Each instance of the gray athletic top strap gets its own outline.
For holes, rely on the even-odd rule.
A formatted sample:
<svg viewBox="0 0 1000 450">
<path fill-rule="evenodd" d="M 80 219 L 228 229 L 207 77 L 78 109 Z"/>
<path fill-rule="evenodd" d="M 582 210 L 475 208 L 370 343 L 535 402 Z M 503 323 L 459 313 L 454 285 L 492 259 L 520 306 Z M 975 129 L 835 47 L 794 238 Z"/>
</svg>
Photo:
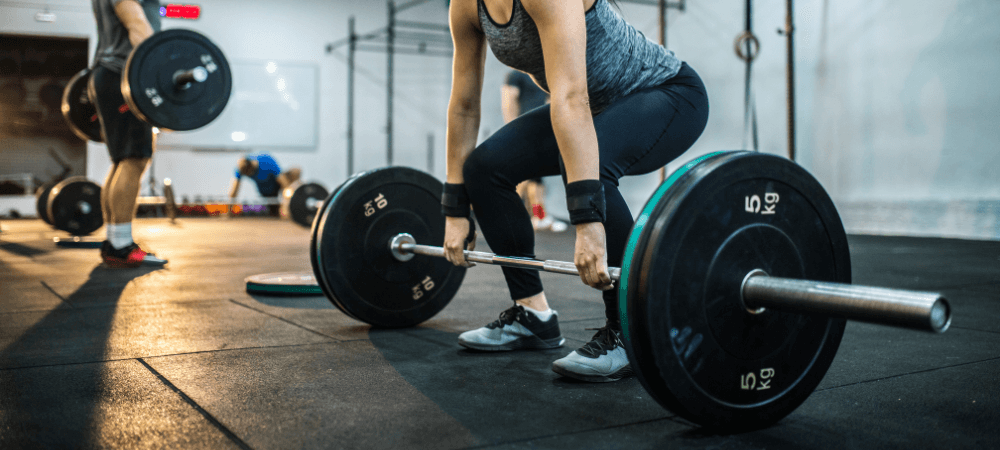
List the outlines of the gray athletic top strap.
<svg viewBox="0 0 1000 450">
<path fill-rule="evenodd" d="M 676 75 L 682 64 L 672 52 L 649 40 L 620 16 L 606 0 L 597 0 L 586 13 L 587 43 L 586 61 L 588 81 L 588 90 L 592 114 L 597 115 L 613 102 L 637 90 L 661 84 Z M 482 0 L 477 0 L 479 20 L 489 45 L 497 59 L 504 64 L 532 75 L 541 88 L 548 92 L 540 38 L 536 25 L 524 9 L 520 0 L 513 0 L 513 9 L 510 21 L 505 24 L 497 23 L 489 14 Z"/>
</svg>

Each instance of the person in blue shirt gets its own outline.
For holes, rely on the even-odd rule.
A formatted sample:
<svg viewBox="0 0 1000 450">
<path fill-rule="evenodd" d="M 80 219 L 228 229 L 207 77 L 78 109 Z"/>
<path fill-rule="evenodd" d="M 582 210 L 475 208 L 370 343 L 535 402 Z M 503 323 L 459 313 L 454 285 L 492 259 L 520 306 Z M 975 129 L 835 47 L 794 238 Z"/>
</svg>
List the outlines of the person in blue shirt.
<svg viewBox="0 0 1000 450">
<path fill-rule="evenodd" d="M 301 173 L 300 168 L 294 167 L 283 173 L 280 167 L 272 157 L 264 152 L 256 155 L 247 155 L 239 159 L 229 193 L 230 203 L 234 203 L 237 195 L 242 177 L 247 177 L 255 183 L 261 197 L 277 199 L 282 190 L 299 180 Z M 277 202 L 272 209 L 277 210 Z"/>
</svg>

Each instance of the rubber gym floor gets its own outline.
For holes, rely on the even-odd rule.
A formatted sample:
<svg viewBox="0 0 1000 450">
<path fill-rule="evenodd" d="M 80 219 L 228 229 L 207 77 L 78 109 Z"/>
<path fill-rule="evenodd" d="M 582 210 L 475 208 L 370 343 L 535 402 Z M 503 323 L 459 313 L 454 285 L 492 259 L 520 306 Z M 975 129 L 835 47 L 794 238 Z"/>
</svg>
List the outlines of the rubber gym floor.
<svg viewBox="0 0 1000 450">
<path fill-rule="evenodd" d="M 352 448 L 367 449 L 550 448 L 557 449 L 727 448 L 1000 448 L 1000 242 L 864 236 L 850 236 L 854 283 L 943 292 L 950 298 L 954 313 L 952 328 L 941 335 L 850 322 L 836 359 L 818 388 L 797 410 L 773 427 L 745 434 L 714 434 L 677 418 L 652 400 L 634 377 L 616 383 L 590 384 L 563 379 L 550 370 L 551 362 L 585 343 L 604 320 L 599 296 L 572 277 L 542 274 L 552 305 L 558 311 L 567 346 L 559 350 L 492 354 L 468 352 L 457 344 L 458 333 L 491 322 L 510 302 L 498 267 L 471 268 L 458 295 L 442 313 L 418 327 L 398 330 L 375 330 L 342 314 L 323 297 L 274 297 L 247 295 L 243 281 L 250 274 L 311 270 L 308 254 L 309 231 L 290 222 L 270 219 L 185 218 L 172 225 L 164 219 L 138 219 L 135 224 L 135 239 L 171 262 L 160 269 L 106 269 L 99 261 L 98 250 L 57 248 L 50 238 L 59 234 L 36 220 L 3 221 L 0 245 L 0 448 Z M 538 256 L 572 261 L 573 233 L 539 233 Z"/>
</svg>

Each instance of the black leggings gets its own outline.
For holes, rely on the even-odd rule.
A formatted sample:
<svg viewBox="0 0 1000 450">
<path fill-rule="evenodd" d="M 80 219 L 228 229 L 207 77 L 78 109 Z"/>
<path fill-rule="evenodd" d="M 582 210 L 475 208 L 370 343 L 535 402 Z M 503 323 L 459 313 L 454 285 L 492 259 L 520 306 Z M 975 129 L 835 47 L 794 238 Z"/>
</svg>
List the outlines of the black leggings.
<svg viewBox="0 0 1000 450">
<path fill-rule="evenodd" d="M 618 180 L 624 176 L 650 173 L 672 161 L 691 147 L 705 129 L 709 108 L 705 87 L 695 71 L 684 63 L 678 74 L 661 85 L 638 91 L 617 101 L 593 118 L 598 140 L 600 159 L 600 177 L 605 189 L 607 218 L 604 224 L 606 235 L 609 266 L 620 268 L 626 243 L 634 218 L 618 189 Z M 551 122 L 549 104 L 520 116 L 496 132 L 470 154 L 463 168 L 465 184 L 483 234 L 492 251 L 500 255 L 534 258 L 534 233 L 529 215 L 516 191 L 517 183 L 532 178 L 561 174 L 565 176 Z M 504 267 L 503 271 L 512 299 L 518 300 L 543 292 L 539 274 L 534 271 Z M 607 318 L 614 324 L 618 322 L 617 289 L 603 292 Z"/>
</svg>

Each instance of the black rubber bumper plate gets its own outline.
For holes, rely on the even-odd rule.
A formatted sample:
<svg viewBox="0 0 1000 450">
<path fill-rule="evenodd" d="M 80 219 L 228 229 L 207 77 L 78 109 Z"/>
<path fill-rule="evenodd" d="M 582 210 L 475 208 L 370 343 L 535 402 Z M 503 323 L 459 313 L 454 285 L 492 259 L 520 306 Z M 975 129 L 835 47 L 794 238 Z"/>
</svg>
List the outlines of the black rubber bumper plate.
<svg viewBox="0 0 1000 450">
<path fill-rule="evenodd" d="M 702 425 L 733 430 L 762 428 L 789 414 L 810 395 L 825 374 L 837 351 L 846 320 L 768 310 L 755 313 L 742 306 L 741 283 L 750 270 L 761 269 L 772 276 L 849 283 L 851 271 L 847 238 L 834 205 L 819 183 L 793 161 L 771 155 L 748 152 L 726 152 L 707 155 L 691 162 L 670 176 L 649 200 L 632 229 L 620 286 L 620 309 L 627 350 L 641 383 L 659 403 L 682 417 Z"/>
<path fill-rule="evenodd" d="M 122 79 L 122 89 L 124 97 L 135 115 L 154 126 L 168 130 L 182 131 L 196 129 L 208 124 L 222 112 L 228 102 L 232 88 L 232 76 L 230 67 L 222 51 L 206 37 L 192 30 L 180 29 L 170 29 L 154 34 L 145 40 L 130 54 Z M 174 81 L 175 74 L 202 67 L 207 75 L 203 81 L 177 85 Z"/>
<path fill-rule="evenodd" d="M 314 272 L 324 293 L 344 313 L 358 320 L 380 327 L 406 327 L 418 324 L 432 317 L 445 307 L 458 290 L 465 273 L 465 268 L 454 266 L 445 259 L 419 255 L 407 262 L 396 261 L 389 249 L 390 239 L 400 233 L 409 233 L 420 243 L 440 245 L 444 237 L 444 217 L 440 211 L 440 199 L 443 185 L 432 176 L 409 168 L 389 167 L 355 175 L 330 194 L 313 224 L 311 250 Z"/>
<path fill-rule="evenodd" d="M 103 142 L 100 123 L 97 113 L 96 107 L 92 102 L 88 94 L 88 85 L 91 73 L 90 69 L 84 69 L 71 78 L 64 90 L 61 103 L 61 111 L 72 132 L 82 139 L 97 142 Z"/>
<path fill-rule="evenodd" d="M 75 236 L 85 236 L 99 229 L 103 224 L 103 216 L 100 201 L 101 187 L 83 177 L 70 177 L 53 186 L 48 196 L 47 215 L 55 229 L 66 231 Z"/>
</svg>

